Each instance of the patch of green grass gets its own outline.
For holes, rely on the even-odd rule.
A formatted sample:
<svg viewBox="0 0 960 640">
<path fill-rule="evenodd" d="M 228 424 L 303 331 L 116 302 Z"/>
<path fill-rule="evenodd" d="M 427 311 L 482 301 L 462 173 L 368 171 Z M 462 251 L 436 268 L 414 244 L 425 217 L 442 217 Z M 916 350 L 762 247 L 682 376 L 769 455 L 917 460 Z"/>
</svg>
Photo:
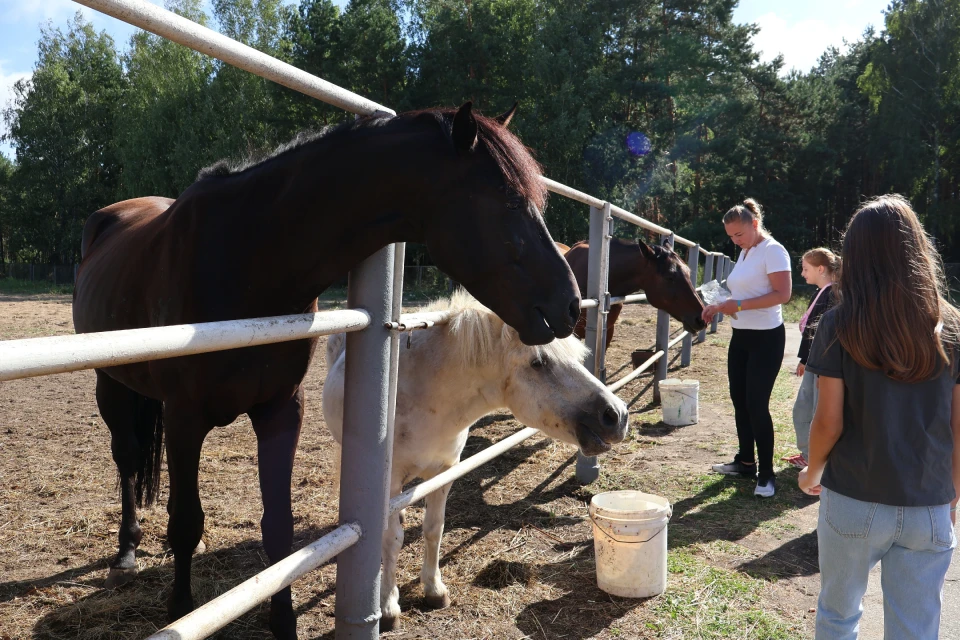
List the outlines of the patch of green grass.
<svg viewBox="0 0 960 640">
<path fill-rule="evenodd" d="M 794 290 L 793 294 L 789 302 L 782 306 L 782 310 L 784 322 L 798 323 L 809 306 L 815 293 L 815 289 L 810 291 L 802 290 Z"/>
<path fill-rule="evenodd" d="M 669 632 L 671 637 L 722 639 L 736 638 L 741 639 L 786 640 L 798 637 L 800 629 L 763 605 L 761 595 L 765 582 L 735 571 L 714 567 L 692 552 L 672 550 L 668 557 L 668 590 L 657 599 L 652 612 L 656 617 L 646 625 L 653 631 Z"/>
<path fill-rule="evenodd" d="M 774 459 L 776 464 L 783 455 L 792 455 L 798 452 L 796 444 L 796 437 L 793 425 L 793 405 L 796 397 L 797 389 L 796 377 L 792 372 L 781 370 L 775 383 L 770 403 L 771 416 L 774 424 L 775 438 L 775 446 Z"/>
<path fill-rule="evenodd" d="M 65 295 L 69 295 L 73 293 L 73 284 L 62 284 L 54 285 L 52 282 L 23 280 L 14 278 L 0 278 L 0 294 L 17 295 L 56 294 Z"/>
</svg>

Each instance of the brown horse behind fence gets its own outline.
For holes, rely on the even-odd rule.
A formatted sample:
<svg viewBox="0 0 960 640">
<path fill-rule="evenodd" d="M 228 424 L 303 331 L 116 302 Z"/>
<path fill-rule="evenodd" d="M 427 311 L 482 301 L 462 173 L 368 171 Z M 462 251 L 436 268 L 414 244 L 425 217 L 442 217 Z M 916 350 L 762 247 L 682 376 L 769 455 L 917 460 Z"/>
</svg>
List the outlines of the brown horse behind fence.
<svg viewBox="0 0 960 640">
<path fill-rule="evenodd" d="M 649 246 L 641 240 L 633 242 L 615 238 L 610 241 L 610 263 L 608 288 L 611 296 L 626 296 L 643 289 L 649 303 L 656 308 L 665 311 L 683 324 L 685 330 L 694 333 L 706 327 L 700 316 L 704 307 L 691 281 L 689 268 L 679 256 L 669 248 L 657 245 Z M 580 241 L 563 254 L 574 274 L 582 297 L 587 298 L 587 285 L 589 245 L 586 241 Z M 606 348 L 611 344 L 615 323 L 622 310 L 623 304 L 613 304 L 607 317 Z M 578 337 L 584 338 L 586 323 L 586 309 L 581 313 L 575 332 Z"/>
<path fill-rule="evenodd" d="M 571 334 L 580 311 L 574 278 L 551 239 L 540 214 L 546 195 L 535 160 L 506 126 L 513 110 L 495 120 L 474 115 L 468 102 L 457 111 L 435 110 L 360 119 L 319 135 L 297 141 L 260 162 L 236 166 L 221 163 L 205 171 L 178 199 L 143 198 L 117 203 L 94 213 L 85 224 L 73 309 L 75 326 L 80 333 L 316 312 L 318 294 L 380 248 L 399 241 L 424 242 L 436 264 L 515 329 L 524 344 L 543 344 Z M 168 541 L 174 553 L 174 582 L 168 602 L 168 617 L 175 619 L 194 609 L 190 585 L 191 556 L 202 536 L 204 517 L 198 490 L 199 451 L 208 432 L 248 413 L 257 437 L 259 474 L 263 503 L 262 538 L 271 563 L 289 555 L 294 534 L 290 482 L 304 408 L 302 383 L 318 340 L 311 339 L 98 369 L 96 395 L 102 417 L 110 429 L 112 453 L 120 475 L 122 510 L 118 554 L 110 564 L 109 586 L 121 584 L 137 574 L 135 551 L 142 535 L 136 516 L 137 503 L 155 498 L 164 436 L 170 477 Z M 297 638 L 289 587 L 272 597 L 269 627 L 278 638 Z"/>
</svg>

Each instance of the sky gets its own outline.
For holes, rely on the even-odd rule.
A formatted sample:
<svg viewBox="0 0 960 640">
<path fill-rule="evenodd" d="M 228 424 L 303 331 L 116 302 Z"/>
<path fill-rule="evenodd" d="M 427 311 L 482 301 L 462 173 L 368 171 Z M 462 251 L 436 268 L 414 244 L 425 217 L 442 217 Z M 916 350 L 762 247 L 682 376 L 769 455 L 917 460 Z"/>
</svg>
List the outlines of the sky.
<svg viewBox="0 0 960 640">
<path fill-rule="evenodd" d="M 761 28 L 753 42 L 763 61 L 769 61 L 782 52 L 785 62 L 784 73 L 794 68 L 805 72 L 815 65 L 820 55 L 831 45 L 842 49 L 844 41 L 856 41 L 870 24 L 881 30 L 883 25 L 882 11 L 890 0 L 741 0 L 734 12 L 735 23 L 756 23 Z M 78 10 L 99 30 L 106 30 L 121 48 L 125 48 L 135 28 L 68 0 L 0 0 L 0 110 L 7 107 L 12 96 L 12 85 L 18 80 L 29 76 L 36 61 L 36 44 L 41 35 L 40 26 L 50 20 L 55 27 L 63 27 Z M 1 142 L 0 153 L 12 158 L 13 150 L 9 143 Z M 0 136 L 7 131 L 0 117 Z M 154 4 L 163 5 L 162 0 L 148 0 Z M 336 4 L 344 5 L 348 0 L 335 0 Z"/>
<path fill-rule="evenodd" d="M 755 23 L 761 31 L 753 37 L 754 49 L 761 53 L 761 61 L 770 61 L 780 53 L 784 56 L 784 74 L 793 68 L 805 72 L 815 66 L 820 55 L 831 46 L 844 50 L 843 41 L 852 42 L 860 39 L 865 29 L 872 24 L 879 33 L 883 28 L 883 10 L 889 5 L 889 0 L 741 0 L 734 12 L 734 21 L 738 23 Z"/>
</svg>

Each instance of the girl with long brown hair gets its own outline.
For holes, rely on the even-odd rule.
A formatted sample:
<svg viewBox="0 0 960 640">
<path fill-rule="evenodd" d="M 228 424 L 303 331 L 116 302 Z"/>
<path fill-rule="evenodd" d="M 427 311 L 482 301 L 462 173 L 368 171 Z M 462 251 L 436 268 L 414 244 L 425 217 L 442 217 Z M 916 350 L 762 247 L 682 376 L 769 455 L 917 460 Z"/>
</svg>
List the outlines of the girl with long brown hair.
<svg viewBox="0 0 960 640">
<path fill-rule="evenodd" d="M 868 573 L 878 561 L 882 564 L 885 638 L 935 639 L 938 635 L 943 583 L 956 541 L 953 528 L 960 486 L 960 405 L 957 348 L 960 343 L 960 315 L 948 301 L 939 256 L 908 202 L 899 195 L 886 195 L 868 202 L 853 215 L 844 237 L 837 306 L 823 315 L 805 368 L 819 376 L 819 398 L 810 433 L 809 466 L 799 475 L 799 485 L 806 493 L 821 496 L 818 530 L 821 582 L 816 625 L 817 639 L 843 640 L 856 638 Z"/>
</svg>

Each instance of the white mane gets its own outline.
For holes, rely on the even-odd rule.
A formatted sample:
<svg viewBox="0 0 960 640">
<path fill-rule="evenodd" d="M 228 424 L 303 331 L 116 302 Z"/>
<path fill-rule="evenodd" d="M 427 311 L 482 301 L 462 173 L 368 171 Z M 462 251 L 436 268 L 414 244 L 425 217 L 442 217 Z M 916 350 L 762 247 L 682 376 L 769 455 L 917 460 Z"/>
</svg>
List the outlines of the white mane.
<svg viewBox="0 0 960 640">
<path fill-rule="evenodd" d="M 457 289 L 451 297 L 437 300 L 420 311 L 449 311 L 453 314 L 446 323 L 448 332 L 459 338 L 456 342 L 459 348 L 458 360 L 463 367 L 472 367 L 486 363 L 493 357 L 504 352 L 527 351 L 531 357 L 538 355 L 565 362 L 573 360 L 582 363 L 588 350 L 582 343 L 572 336 L 565 339 L 556 339 L 546 345 L 535 347 L 524 345 L 519 339 L 518 334 L 495 314 L 462 289 Z"/>
</svg>

